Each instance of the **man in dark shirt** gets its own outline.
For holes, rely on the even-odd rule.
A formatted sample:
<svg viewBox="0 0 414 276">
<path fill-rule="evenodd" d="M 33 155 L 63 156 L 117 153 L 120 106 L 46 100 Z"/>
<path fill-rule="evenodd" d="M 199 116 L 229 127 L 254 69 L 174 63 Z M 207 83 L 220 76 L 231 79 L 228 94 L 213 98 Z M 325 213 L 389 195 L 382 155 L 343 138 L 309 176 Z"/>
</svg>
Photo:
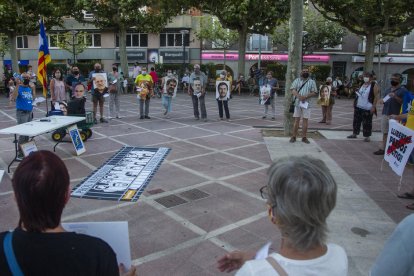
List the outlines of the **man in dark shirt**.
<svg viewBox="0 0 414 276">
<path fill-rule="evenodd" d="M 386 144 L 389 126 L 389 120 L 391 115 L 396 115 L 400 114 L 401 105 L 404 94 L 408 91 L 405 87 L 401 86 L 402 78 L 402 74 L 396 73 L 391 76 L 391 82 L 390 80 L 391 87 L 385 90 L 382 96 L 382 100 L 379 102 L 384 104 L 383 108 L 381 122 L 381 130 L 383 135 L 382 148 L 374 152 L 375 155 L 384 155 L 384 152 Z"/>
<path fill-rule="evenodd" d="M 68 75 L 66 79 L 66 86 L 70 92 L 71 94 L 70 93 L 71 98 L 75 93 L 74 89 L 76 84 L 77 85 L 79 83 L 85 83 L 86 81 L 84 77 L 84 76 L 81 75 L 78 67 L 77 66 L 73 66 L 71 70 L 71 73 L 73 74 Z"/>
</svg>

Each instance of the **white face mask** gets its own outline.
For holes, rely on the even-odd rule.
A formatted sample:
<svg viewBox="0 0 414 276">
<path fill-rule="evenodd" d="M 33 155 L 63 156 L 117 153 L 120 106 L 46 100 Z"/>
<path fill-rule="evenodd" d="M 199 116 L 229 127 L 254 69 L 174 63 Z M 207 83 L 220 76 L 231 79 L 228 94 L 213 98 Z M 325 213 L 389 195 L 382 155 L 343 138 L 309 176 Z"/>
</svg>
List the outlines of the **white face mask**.
<svg viewBox="0 0 414 276">
<path fill-rule="evenodd" d="M 168 71 L 167 76 L 172 76 L 172 74 L 173 73 L 169 72 Z"/>
<path fill-rule="evenodd" d="M 220 73 L 220 78 L 224 79 L 225 77 L 225 75 L 221 74 Z"/>
<path fill-rule="evenodd" d="M 364 77 L 363 79 L 365 83 L 369 82 L 370 78 L 368 77 Z"/>
<path fill-rule="evenodd" d="M 146 71 L 142 71 L 142 75 L 146 76 L 145 75 L 148 73 Z"/>
</svg>

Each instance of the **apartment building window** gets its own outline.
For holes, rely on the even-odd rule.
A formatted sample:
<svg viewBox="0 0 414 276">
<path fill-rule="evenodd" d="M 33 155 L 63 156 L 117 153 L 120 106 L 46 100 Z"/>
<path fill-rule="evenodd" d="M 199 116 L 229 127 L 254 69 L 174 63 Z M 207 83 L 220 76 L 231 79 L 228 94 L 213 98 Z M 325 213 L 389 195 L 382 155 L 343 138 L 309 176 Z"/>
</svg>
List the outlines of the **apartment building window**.
<svg viewBox="0 0 414 276">
<path fill-rule="evenodd" d="M 95 33 L 87 33 L 85 37 L 85 42 L 88 47 L 101 47 L 101 34 Z"/>
<path fill-rule="evenodd" d="M 381 53 L 388 53 L 389 45 L 389 43 L 388 42 L 384 42 L 379 45 L 380 44 L 376 44 L 374 48 L 374 53 L 377 54 L 381 51 Z M 359 42 L 358 48 L 359 52 L 365 52 L 366 50 L 366 39 L 365 35 L 360 43 Z"/>
<path fill-rule="evenodd" d="M 50 48 L 58 48 L 59 38 L 59 34 L 50 34 L 49 36 L 48 34 L 49 45 L 48 43 L 49 47 Z"/>
<path fill-rule="evenodd" d="M 26 36 L 17 36 L 16 39 L 17 45 L 17 49 L 23 49 L 28 48 L 28 37 Z"/>
<path fill-rule="evenodd" d="M 148 34 L 144 33 L 127 33 L 126 38 L 126 47 L 148 47 Z M 116 47 L 119 47 L 119 37 L 120 36 L 116 35 Z"/>
<path fill-rule="evenodd" d="M 411 33 L 405 36 L 404 35 L 403 46 L 403 50 L 414 51 L 414 31 L 411 32 Z"/>
<path fill-rule="evenodd" d="M 247 42 L 247 51 L 258 51 L 260 47 L 261 49 L 261 51 L 271 51 L 271 40 L 267 35 L 253 34 L 251 34 Z"/>
<path fill-rule="evenodd" d="M 160 47 L 182 47 L 182 40 L 183 38 L 181 33 L 161 33 L 160 36 Z M 185 34 L 184 37 L 184 42 L 185 46 L 189 47 L 189 34 Z"/>
</svg>

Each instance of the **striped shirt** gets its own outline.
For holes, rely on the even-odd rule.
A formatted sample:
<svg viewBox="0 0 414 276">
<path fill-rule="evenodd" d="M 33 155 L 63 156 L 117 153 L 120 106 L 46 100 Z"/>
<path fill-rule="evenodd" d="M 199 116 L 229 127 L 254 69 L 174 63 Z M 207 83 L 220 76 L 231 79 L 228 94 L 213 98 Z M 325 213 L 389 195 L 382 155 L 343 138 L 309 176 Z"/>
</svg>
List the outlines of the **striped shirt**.
<svg viewBox="0 0 414 276">
<path fill-rule="evenodd" d="M 296 78 L 293 82 L 290 88 L 291 90 L 293 89 L 300 92 L 299 93 L 302 96 L 306 96 L 311 93 L 317 93 L 317 89 L 315 81 L 311 79 L 307 79 Z M 300 100 L 296 99 L 296 103 L 294 104 L 298 105 Z M 307 99 L 310 105 L 311 101 L 311 98 Z M 306 82 L 306 84 L 302 87 L 302 83 Z M 300 89 L 301 87 L 303 88 L 301 89 Z"/>
</svg>

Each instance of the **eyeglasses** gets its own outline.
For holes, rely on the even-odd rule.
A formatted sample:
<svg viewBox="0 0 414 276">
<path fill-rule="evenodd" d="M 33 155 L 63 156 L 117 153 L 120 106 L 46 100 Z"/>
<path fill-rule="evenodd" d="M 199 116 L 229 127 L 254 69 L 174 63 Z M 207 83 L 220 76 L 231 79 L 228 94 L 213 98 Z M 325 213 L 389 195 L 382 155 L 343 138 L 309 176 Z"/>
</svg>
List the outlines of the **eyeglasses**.
<svg viewBox="0 0 414 276">
<path fill-rule="evenodd" d="M 267 185 L 262 187 L 261 187 L 259 191 L 260 191 L 260 194 L 263 199 L 267 200 L 267 203 L 272 209 L 278 205 L 276 203 L 272 204 L 270 199 L 268 190 L 268 186 Z"/>
</svg>

